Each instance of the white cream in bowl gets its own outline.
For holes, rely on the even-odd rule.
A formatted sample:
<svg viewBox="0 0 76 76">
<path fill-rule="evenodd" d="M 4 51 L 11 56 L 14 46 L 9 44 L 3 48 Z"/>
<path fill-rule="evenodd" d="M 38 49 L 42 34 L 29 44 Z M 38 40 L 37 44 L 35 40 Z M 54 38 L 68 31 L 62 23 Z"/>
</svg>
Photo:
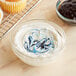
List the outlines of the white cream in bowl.
<svg viewBox="0 0 76 76">
<path fill-rule="evenodd" d="M 49 63 L 52 61 L 56 54 L 57 52 L 58 54 L 59 50 L 60 52 L 63 46 L 65 41 L 61 36 L 62 34 L 60 36 L 59 31 L 57 31 L 58 26 L 57 28 L 56 26 L 56 28 L 51 25 L 55 25 L 55 24 L 42 21 L 31 21 L 26 23 L 17 31 L 17 33 L 15 35 L 14 40 L 14 44 L 15 46 L 13 47 L 14 51 L 18 57 L 26 63 L 34 66 L 38 66 Z"/>
</svg>

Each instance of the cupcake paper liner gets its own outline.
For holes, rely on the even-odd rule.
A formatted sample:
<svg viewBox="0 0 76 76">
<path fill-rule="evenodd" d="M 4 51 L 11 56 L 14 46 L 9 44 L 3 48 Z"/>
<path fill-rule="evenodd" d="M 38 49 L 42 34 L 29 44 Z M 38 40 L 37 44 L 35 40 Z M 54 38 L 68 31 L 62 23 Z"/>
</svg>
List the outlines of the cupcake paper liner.
<svg viewBox="0 0 76 76">
<path fill-rule="evenodd" d="M 3 10 L 9 13 L 13 13 L 11 14 L 17 13 L 21 11 L 25 8 L 27 0 L 20 0 L 22 1 L 14 2 L 10 2 L 4 1 L 2 2 L 1 0 L 0 4 Z"/>
</svg>

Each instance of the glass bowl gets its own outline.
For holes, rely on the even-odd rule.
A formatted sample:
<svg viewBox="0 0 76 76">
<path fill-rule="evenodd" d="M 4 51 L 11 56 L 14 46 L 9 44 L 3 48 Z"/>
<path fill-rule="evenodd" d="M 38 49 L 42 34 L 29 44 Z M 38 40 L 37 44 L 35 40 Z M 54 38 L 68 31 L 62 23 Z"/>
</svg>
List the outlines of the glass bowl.
<svg viewBox="0 0 76 76">
<path fill-rule="evenodd" d="M 13 52 L 17 55 L 17 57 L 21 59 L 24 63 L 34 66 L 40 66 L 45 65 L 49 63 L 53 62 L 58 55 L 59 54 L 61 53 L 65 45 L 65 41 L 66 37 L 65 39 L 65 34 L 63 30 L 56 24 L 52 22 L 46 20 L 42 20 L 36 19 L 38 20 L 32 20 L 26 21 L 26 22 L 21 24 L 21 27 L 14 29 L 13 30 L 13 34 L 12 32 L 10 41 Z M 46 28 L 50 29 L 53 28 L 51 31 L 54 29 L 59 37 L 60 44 L 58 48 L 57 49 L 56 48 L 54 52 L 53 50 L 53 52 L 48 55 L 50 56 L 42 57 L 32 57 L 28 55 L 23 52 L 21 52 L 21 51 L 17 45 L 15 43 L 15 38 L 17 34 L 21 29 L 25 28 L 27 30 L 29 28 L 35 28 L 33 27 L 38 28 Z M 48 23 L 48 27 L 47 25 Z"/>
<path fill-rule="evenodd" d="M 65 1 L 68 1 L 66 0 L 58 0 L 56 4 L 56 11 L 58 16 L 63 20 L 70 23 L 76 23 L 76 20 L 71 19 L 67 18 L 60 14 L 60 12 L 58 10 L 60 5 Z"/>
</svg>

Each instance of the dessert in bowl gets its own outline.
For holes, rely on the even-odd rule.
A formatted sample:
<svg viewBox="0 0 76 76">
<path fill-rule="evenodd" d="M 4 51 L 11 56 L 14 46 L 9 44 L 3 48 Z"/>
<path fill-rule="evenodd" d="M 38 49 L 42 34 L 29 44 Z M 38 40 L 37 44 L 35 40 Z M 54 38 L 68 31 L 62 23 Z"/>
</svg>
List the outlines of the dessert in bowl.
<svg viewBox="0 0 76 76">
<path fill-rule="evenodd" d="M 58 0 L 56 6 L 56 11 L 59 17 L 63 20 L 67 22 L 74 23 L 76 23 L 76 0 Z"/>
<path fill-rule="evenodd" d="M 65 34 L 63 30 L 58 26 L 52 22 L 44 20 L 30 20 L 32 21 L 27 21 L 27 22 L 22 24 L 22 28 L 21 26 L 18 30 L 17 28 L 15 32 L 15 29 L 11 37 L 11 45 L 14 52 L 21 60 L 30 65 L 37 66 L 44 65 L 49 63 L 53 61 L 56 57 L 62 50 L 64 46 L 65 42 Z"/>
</svg>

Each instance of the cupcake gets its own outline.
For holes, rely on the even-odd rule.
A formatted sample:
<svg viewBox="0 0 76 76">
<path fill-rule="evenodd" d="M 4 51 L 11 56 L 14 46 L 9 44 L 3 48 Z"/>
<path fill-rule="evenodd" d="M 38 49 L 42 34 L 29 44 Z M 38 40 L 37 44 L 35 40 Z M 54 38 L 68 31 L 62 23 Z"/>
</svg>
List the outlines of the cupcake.
<svg viewBox="0 0 76 76">
<path fill-rule="evenodd" d="M 3 12 L 0 8 L 0 24 L 3 18 Z"/>
<path fill-rule="evenodd" d="M 17 13 L 21 11 L 25 8 L 27 0 L 1 0 L 0 3 L 1 6 L 3 10 L 9 13 Z"/>
</svg>

